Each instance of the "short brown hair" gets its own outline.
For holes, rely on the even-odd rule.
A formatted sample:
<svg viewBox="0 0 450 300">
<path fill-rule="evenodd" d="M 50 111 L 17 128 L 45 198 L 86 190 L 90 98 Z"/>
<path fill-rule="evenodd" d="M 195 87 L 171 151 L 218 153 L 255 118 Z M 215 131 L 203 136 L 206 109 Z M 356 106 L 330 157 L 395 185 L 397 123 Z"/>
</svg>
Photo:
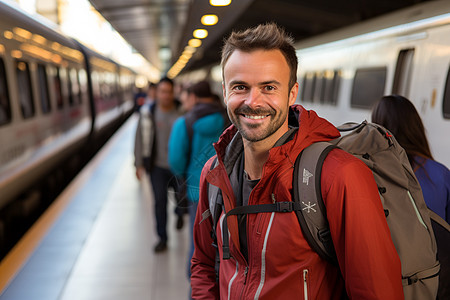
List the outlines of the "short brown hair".
<svg viewBox="0 0 450 300">
<path fill-rule="evenodd" d="M 239 50 L 245 52 L 251 52 L 257 50 L 280 50 L 284 56 L 290 69 L 289 90 L 293 87 L 297 80 L 297 69 L 298 61 L 294 46 L 293 45 L 293 38 L 286 33 L 285 30 L 274 23 L 269 23 L 265 24 L 261 24 L 255 27 L 244 30 L 246 31 L 233 32 L 225 41 L 222 51 L 221 65 L 222 67 L 222 75 L 226 62 L 235 50 Z"/>
</svg>

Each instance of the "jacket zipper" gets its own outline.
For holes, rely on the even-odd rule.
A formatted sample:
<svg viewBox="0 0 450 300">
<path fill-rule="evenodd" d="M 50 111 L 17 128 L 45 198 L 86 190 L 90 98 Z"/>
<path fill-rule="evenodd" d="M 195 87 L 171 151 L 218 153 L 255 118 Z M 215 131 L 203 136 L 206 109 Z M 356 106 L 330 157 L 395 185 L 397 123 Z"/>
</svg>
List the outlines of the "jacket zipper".
<svg viewBox="0 0 450 300">
<path fill-rule="evenodd" d="M 307 300 L 308 300 L 308 269 L 304 269 L 303 272 L 303 276 L 304 292 L 304 299 Z"/>
<path fill-rule="evenodd" d="M 244 291 L 246 290 L 246 286 L 247 276 L 249 268 L 247 265 L 244 270 L 244 275 L 243 273 L 244 279 L 243 287 L 242 288 L 238 299 L 243 299 Z"/>
</svg>

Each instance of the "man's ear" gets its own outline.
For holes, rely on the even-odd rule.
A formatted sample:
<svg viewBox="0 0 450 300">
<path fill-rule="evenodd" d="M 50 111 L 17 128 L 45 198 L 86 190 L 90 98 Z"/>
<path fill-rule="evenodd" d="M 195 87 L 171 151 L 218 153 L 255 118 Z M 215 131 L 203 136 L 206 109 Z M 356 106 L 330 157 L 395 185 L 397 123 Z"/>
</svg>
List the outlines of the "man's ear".
<svg viewBox="0 0 450 300">
<path fill-rule="evenodd" d="M 293 105 L 295 102 L 296 101 L 299 87 L 299 83 L 298 85 L 297 81 L 291 89 L 289 93 L 289 106 Z"/>
</svg>

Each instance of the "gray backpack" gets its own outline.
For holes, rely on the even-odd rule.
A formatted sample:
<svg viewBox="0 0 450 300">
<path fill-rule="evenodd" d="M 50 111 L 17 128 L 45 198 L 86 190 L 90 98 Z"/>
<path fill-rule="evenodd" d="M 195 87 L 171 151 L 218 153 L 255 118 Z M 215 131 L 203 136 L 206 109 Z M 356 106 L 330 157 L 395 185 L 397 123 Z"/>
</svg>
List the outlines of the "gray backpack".
<svg viewBox="0 0 450 300">
<path fill-rule="evenodd" d="M 440 266 L 437 256 L 437 246 L 431 223 L 428 209 L 424 201 L 421 189 L 407 158 L 405 151 L 385 128 L 365 121 L 360 124 L 348 124 L 339 128 L 340 132 L 349 132 L 346 135 L 332 141 L 315 143 L 303 150 L 296 160 L 293 173 L 293 201 L 270 204 L 253 205 L 237 207 L 227 212 L 222 225 L 226 227 L 227 215 L 269 212 L 275 211 L 282 213 L 296 212 L 303 233 L 311 248 L 324 258 L 337 266 L 337 261 L 326 215 L 326 211 L 321 194 L 321 173 L 322 165 L 328 153 L 335 148 L 340 148 L 359 158 L 372 170 L 383 206 L 393 242 L 401 261 L 403 287 L 405 299 L 436 299 L 438 290 Z M 215 235 L 217 222 L 223 209 L 222 197 L 220 191 L 216 186 L 208 185 L 208 194 L 210 205 L 209 213 L 202 218 L 212 215 L 213 223 L 212 236 L 214 240 L 213 246 L 217 247 L 217 240 Z M 228 249 L 228 230 L 223 228 L 224 259 L 229 258 Z M 216 250 L 216 276 L 218 277 L 220 259 Z M 211 166 L 211 170 L 218 162 L 214 161 Z"/>
<path fill-rule="evenodd" d="M 440 264 L 437 258 L 437 247 L 428 209 L 424 201 L 421 189 L 407 158 L 406 153 L 391 134 L 384 127 L 371 123 L 364 122 L 360 124 L 344 125 L 339 128 L 342 133 L 348 130 L 348 134 L 329 142 L 316 143 L 303 150 L 296 161 L 294 172 L 294 199 L 303 205 L 301 210 L 296 212 L 304 234 L 313 249 L 323 257 L 334 263 L 336 260 L 327 222 L 325 209 L 320 190 L 321 167 L 328 152 L 337 147 L 346 151 L 363 161 L 372 171 L 379 190 L 380 196 L 393 242 L 401 261 L 404 293 L 406 299 L 436 299 L 438 289 Z M 308 185 L 308 180 L 301 180 L 307 177 L 311 177 Z"/>
</svg>

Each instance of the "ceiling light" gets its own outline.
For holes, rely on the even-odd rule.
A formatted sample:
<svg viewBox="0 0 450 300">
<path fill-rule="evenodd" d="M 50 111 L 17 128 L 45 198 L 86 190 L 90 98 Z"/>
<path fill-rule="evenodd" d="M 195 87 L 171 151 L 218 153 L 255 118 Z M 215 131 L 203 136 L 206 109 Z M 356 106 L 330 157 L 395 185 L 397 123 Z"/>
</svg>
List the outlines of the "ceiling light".
<svg viewBox="0 0 450 300">
<path fill-rule="evenodd" d="M 197 49 L 194 47 L 190 46 L 186 46 L 183 52 L 184 53 L 191 53 L 191 54 L 195 53 Z M 197 41 L 200 41 L 200 45 L 201 43 L 201 41 L 199 40 Z"/>
<path fill-rule="evenodd" d="M 204 29 L 196 29 L 195 31 L 194 29 L 193 35 L 195 38 L 202 39 L 207 37 L 208 35 L 208 31 Z"/>
<path fill-rule="evenodd" d="M 231 0 L 210 0 L 210 4 L 213 6 L 226 6 L 230 4 L 231 2 Z"/>
<path fill-rule="evenodd" d="M 195 48 L 201 46 L 202 42 L 201 40 L 197 39 L 193 39 L 189 40 L 188 44 L 190 47 L 194 47 Z"/>
<path fill-rule="evenodd" d="M 201 19 L 201 23 L 204 25 L 209 25 L 209 26 L 217 24 L 218 20 L 218 19 L 217 15 L 211 14 L 207 14 L 209 15 L 203 15 Z"/>
</svg>

